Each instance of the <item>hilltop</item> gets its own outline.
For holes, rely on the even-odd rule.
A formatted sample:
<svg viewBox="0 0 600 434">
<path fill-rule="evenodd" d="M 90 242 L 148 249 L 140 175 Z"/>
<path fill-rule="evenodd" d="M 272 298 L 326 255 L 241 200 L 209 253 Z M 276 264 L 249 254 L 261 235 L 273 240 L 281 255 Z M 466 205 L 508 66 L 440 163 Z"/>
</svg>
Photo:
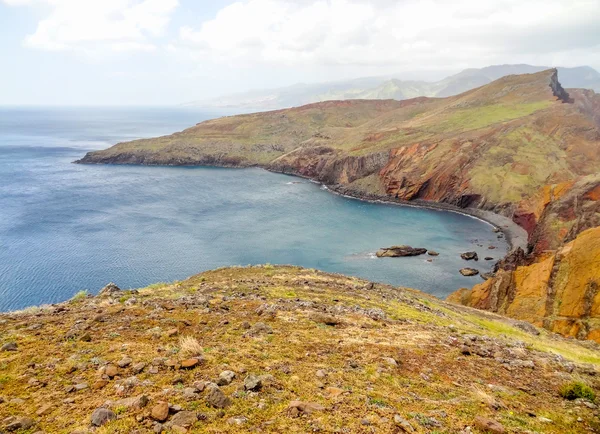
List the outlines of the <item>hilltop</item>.
<svg viewBox="0 0 600 434">
<path fill-rule="evenodd" d="M 109 284 L 96 296 L 79 293 L 69 302 L 0 315 L 1 350 L 0 355 L 0 431 L 49 433 L 248 432 L 517 433 L 569 433 L 598 432 L 600 424 L 594 393 L 600 386 L 600 359 L 596 343 L 568 340 L 525 323 L 478 310 L 447 303 L 420 292 L 297 267 L 262 266 L 225 268 L 196 275 L 184 281 L 125 291 Z"/>
<path fill-rule="evenodd" d="M 448 98 L 418 98 L 404 101 L 386 100 L 329 101 L 290 109 L 228 117 L 207 121 L 173 135 L 118 144 L 106 150 L 88 153 L 80 163 L 191 165 L 212 165 L 232 167 L 260 166 L 269 170 L 312 178 L 341 193 L 361 198 L 449 206 L 469 212 L 484 211 L 503 215 L 527 231 L 529 246 L 496 266 L 511 273 L 516 267 L 536 264 L 546 250 L 557 250 L 586 230 L 598 225 L 600 150 L 600 96 L 589 90 L 562 88 L 555 69 L 537 73 L 503 77 L 487 85 Z M 576 301 L 582 307 L 561 313 L 559 322 L 553 321 L 555 307 L 519 315 L 526 320 L 541 316 L 550 318 L 538 323 L 567 335 L 600 339 L 597 333 L 599 309 L 583 306 L 600 304 L 600 277 L 592 274 L 584 289 L 578 287 Z M 488 291 L 492 302 L 475 304 L 506 313 L 511 311 L 498 305 L 498 291 L 511 303 L 515 300 L 518 284 L 511 283 L 496 291 Z M 545 286 L 538 283 L 532 298 L 544 292 Z M 472 298 L 461 296 L 453 300 L 468 303 Z M 560 305 L 562 296 L 547 299 Z M 566 320 L 571 326 L 561 326 Z"/>
</svg>

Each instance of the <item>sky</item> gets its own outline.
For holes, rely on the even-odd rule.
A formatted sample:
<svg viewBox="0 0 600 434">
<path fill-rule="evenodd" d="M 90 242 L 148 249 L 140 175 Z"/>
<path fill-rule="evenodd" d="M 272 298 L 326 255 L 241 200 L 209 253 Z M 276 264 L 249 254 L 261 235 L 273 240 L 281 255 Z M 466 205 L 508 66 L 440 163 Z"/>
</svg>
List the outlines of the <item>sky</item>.
<svg viewBox="0 0 600 434">
<path fill-rule="evenodd" d="M 508 63 L 523 63 L 552 66 L 572 66 L 589 65 L 600 71 L 600 0 L 238 0 L 0 0 L 0 105 L 174 105 L 247 90 L 279 87 L 295 84 L 394 74 L 400 78 L 431 78 L 466 68 Z"/>
</svg>

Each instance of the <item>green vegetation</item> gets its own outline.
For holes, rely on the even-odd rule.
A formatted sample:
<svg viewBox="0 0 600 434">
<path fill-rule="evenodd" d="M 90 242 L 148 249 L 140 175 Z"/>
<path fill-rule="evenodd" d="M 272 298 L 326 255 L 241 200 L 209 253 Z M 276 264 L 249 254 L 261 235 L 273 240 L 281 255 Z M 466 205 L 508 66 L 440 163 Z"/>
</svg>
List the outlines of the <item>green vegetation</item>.
<svg viewBox="0 0 600 434">
<path fill-rule="evenodd" d="M 586 399 L 593 402 L 596 398 L 596 395 L 592 388 L 591 388 L 586 384 L 580 381 L 573 382 L 567 383 L 560 387 L 559 393 L 562 397 L 568 400 L 574 400 L 580 398 Z"/>
</svg>

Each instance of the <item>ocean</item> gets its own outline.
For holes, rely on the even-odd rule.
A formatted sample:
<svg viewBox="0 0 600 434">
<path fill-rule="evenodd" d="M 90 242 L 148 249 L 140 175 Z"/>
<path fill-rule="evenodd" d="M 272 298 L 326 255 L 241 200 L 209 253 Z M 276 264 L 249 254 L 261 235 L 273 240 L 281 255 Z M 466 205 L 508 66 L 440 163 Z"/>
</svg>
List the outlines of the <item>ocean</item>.
<svg viewBox="0 0 600 434">
<path fill-rule="evenodd" d="M 507 251 L 507 242 L 498 239 L 489 224 L 461 214 L 403 206 L 368 203 L 341 197 L 310 181 L 257 169 L 240 169 L 90 165 L 71 164 L 90 150 L 105 148 L 120 141 L 167 134 L 221 114 L 181 108 L 0 108 L 0 312 L 67 300 L 82 289 L 94 293 L 110 281 L 125 289 L 182 279 L 205 270 L 224 266 L 272 263 L 298 265 L 419 289 L 443 298 L 458 288 L 471 286 L 482 281 L 480 277 L 462 277 L 458 269 L 471 265 L 483 272 L 490 271 L 494 261 L 483 261 L 483 256 L 503 257 Z M 439 257 L 374 258 L 378 247 L 405 244 L 439 251 Z M 481 259 L 476 263 L 461 260 L 460 252 L 477 250 Z"/>
</svg>

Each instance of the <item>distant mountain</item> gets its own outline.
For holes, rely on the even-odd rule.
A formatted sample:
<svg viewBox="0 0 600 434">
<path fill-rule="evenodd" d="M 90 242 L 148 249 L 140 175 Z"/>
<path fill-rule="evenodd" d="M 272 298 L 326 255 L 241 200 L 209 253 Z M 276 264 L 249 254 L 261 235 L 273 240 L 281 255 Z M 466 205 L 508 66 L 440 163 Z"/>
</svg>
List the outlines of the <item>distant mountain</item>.
<svg viewBox="0 0 600 434">
<path fill-rule="evenodd" d="M 259 90 L 229 95 L 209 100 L 192 102 L 184 105 L 212 108 L 237 108 L 263 110 L 286 108 L 330 100 L 369 99 L 388 99 L 403 100 L 421 96 L 436 97 L 453 96 L 490 83 L 504 76 L 540 72 L 550 67 L 520 64 L 518 65 L 496 65 L 477 69 L 471 68 L 438 81 L 406 80 L 390 77 L 373 77 L 335 82 L 311 84 L 299 84 L 282 88 L 266 90 Z M 590 89 L 600 92 L 600 73 L 588 66 L 569 68 L 557 67 L 560 82 L 567 88 L 581 88 Z"/>
</svg>

